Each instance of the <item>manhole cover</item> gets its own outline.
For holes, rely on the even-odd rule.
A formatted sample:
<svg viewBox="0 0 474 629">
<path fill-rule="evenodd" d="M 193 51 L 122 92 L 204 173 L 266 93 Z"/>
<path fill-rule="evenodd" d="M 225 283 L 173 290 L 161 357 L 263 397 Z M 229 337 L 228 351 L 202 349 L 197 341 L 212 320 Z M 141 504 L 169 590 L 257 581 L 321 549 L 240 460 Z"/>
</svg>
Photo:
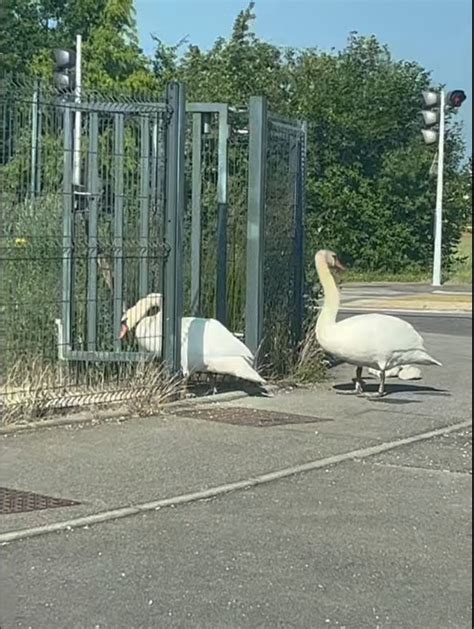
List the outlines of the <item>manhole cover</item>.
<svg viewBox="0 0 474 629">
<path fill-rule="evenodd" d="M 261 410 L 238 407 L 222 407 L 213 406 L 202 408 L 193 407 L 183 408 L 176 411 L 175 415 L 186 417 L 191 417 L 204 420 L 235 425 L 259 427 L 298 424 L 306 424 L 332 421 L 331 419 L 272 411 Z"/>
<path fill-rule="evenodd" d="M 81 503 L 75 501 L 37 494 L 35 493 L 0 487 L 0 514 L 4 514 L 19 513 L 54 508 L 74 506 Z"/>
</svg>

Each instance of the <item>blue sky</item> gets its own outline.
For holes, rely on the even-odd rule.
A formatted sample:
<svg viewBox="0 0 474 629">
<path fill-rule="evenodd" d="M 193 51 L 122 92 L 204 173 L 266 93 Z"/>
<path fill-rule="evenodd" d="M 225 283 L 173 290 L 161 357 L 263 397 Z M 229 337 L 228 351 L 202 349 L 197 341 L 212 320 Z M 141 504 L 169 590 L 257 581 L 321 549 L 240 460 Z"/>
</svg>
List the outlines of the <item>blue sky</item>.
<svg viewBox="0 0 474 629">
<path fill-rule="evenodd" d="M 448 89 L 463 88 L 469 96 L 459 115 L 465 122 L 466 141 L 471 152 L 472 118 L 472 41 L 471 28 L 472 12 L 470 0 L 257 0 L 255 30 L 258 36 L 276 45 L 299 48 L 313 46 L 326 50 L 343 48 L 349 32 L 356 31 L 365 35 L 375 34 L 380 41 L 387 44 L 396 58 L 417 61 L 432 72 L 435 81 L 445 83 Z M 247 6 L 247 0 L 135 0 L 137 19 L 142 46 L 149 54 L 154 50 L 150 33 L 154 33 L 167 43 L 174 44 L 187 35 L 191 42 L 203 48 L 209 48 L 218 36 L 226 36 L 230 33 L 234 19 L 238 12 Z"/>
</svg>

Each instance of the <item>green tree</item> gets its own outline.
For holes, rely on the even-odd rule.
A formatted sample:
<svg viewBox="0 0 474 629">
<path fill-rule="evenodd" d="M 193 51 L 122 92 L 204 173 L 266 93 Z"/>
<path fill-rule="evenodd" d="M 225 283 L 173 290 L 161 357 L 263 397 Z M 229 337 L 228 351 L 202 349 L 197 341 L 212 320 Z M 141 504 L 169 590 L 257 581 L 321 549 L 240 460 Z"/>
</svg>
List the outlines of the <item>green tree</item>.
<svg viewBox="0 0 474 629">
<path fill-rule="evenodd" d="M 313 49 L 299 51 L 279 48 L 260 40 L 253 32 L 254 2 L 238 15 L 229 38 L 219 38 L 208 52 L 190 44 L 182 56 L 179 45 L 167 46 L 157 38 L 154 59 L 147 59 L 138 43 L 133 0 L 4 0 L 0 35 L 0 61 L 7 70 L 16 71 L 26 68 L 49 78 L 52 68 L 50 53 L 53 46 L 73 46 L 75 33 L 81 32 L 84 38 L 84 78 L 86 87 L 137 92 L 153 90 L 159 95 L 170 80 L 184 80 L 191 100 L 228 102 L 237 107 L 244 107 L 253 93 L 267 95 L 272 110 L 284 115 L 308 119 L 309 125 L 308 236 L 307 250 L 311 251 L 320 246 L 334 246 L 359 268 L 398 271 L 408 268 L 427 269 L 431 261 L 434 182 L 428 175 L 433 154 L 420 140 L 420 92 L 430 84 L 430 74 L 417 63 L 394 60 L 387 47 L 380 44 L 375 37 L 362 37 L 352 32 L 344 50 L 329 53 Z M 446 252 L 453 251 L 466 218 L 467 175 L 462 167 L 464 148 L 458 125 L 453 121 L 448 127 L 445 211 Z"/>
<path fill-rule="evenodd" d="M 76 34 L 82 34 L 84 63 L 83 72 L 85 87 L 106 90 L 119 87 L 125 91 L 144 91 L 152 89 L 156 86 L 151 70 L 150 60 L 145 57 L 139 45 L 133 0 L 5 0 L 0 23 L 0 67 L 8 73 L 40 76 L 50 80 L 53 68 L 50 51 L 56 47 L 74 48 Z"/>
<path fill-rule="evenodd" d="M 420 94 L 430 83 L 429 74 L 417 63 L 393 60 L 388 49 L 377 42 L 374 37 L 366 38 L 351 34 L 347 47 L 336 55 L 320 54 L 316 51 L 305 51 L 296 70 L 300 77 L 298 84 L 309 86 L 297 94 L 300 113 L 310 121 L 309 239 L 313 250 L 321 246 L 333 245 L 360 270 L 374 270 L 395 273 L 409 268 L 426 270 L 431 262 L 435 184 L 429 173 L 433 153 L 420 141 Z M 445 253 L 449 254 L 457 243 L 465 218 L 465 209 L 460 201 L 459 186 L 464 149 L 458 125 L 448 126 L 445 207 Z"/>
<path fill-rule="evenodd" d="M 251 30 L 251 24 L 255 16 L 253 12 L 254 3 L 250 3 L 248 8 L 240 12 L 235 21 L 230 39 L 218 38 L 210 51 L 203 51 L 191 44 L 184 55 L 179 57 L 177 46 L 166 46 L 158 39 L 154 60 L 154 70 L 157 77 L 163 84 L 171 79 L 186 82 L 188 97 L 193 100 L 227 102 L 238 107 L 246 107 L 250 96 L 262 94 L 268 97 L 272 106 L 283 108 L 288 101 L 288 95 L 285 91 L 291 78 L 287 61 L 287 52 L 258 39 Z"/>
<path fill-rule="evenodd" d="M 307 251 L 323 246 L 333 246 L 359 270 L 376 270 L 394 273 L 409 269 L 422 271 L 428 269 L 431 262 L 435 184 L 429 173 L 433 153 L 421 142 L 420 93 L 430 85 L 430 74 L 417 63 L 394 60 L 387 47 L 379 43 L 375 37 L 363 37 L 351 32 L 346 48 L 338 52 L 326 53 L 313 48 L 300 51 L 278 48 L 258 39 L 251 28 L 255 8 L 252 2 L 236 19 L 229 39 L 219 38 L 207 53 L 192 44 L 181 58 L 177 49 L 158 42 L 154 60 L 154 73 L 161 85 L 170 80 L 181 80 L 187 84 L 189 99 L 228 102 L 237 107 L 245 106 L 250 95 L 261 94 L 267 96 L 272 110 L 284 115 L 306 119 L 309 123 L 308 232 Z M 467 213 L 460 194 L 464 148 L 458 125 L 448 124 L 445 211 L 445 253 L 453 252 Z"/>
</svg>

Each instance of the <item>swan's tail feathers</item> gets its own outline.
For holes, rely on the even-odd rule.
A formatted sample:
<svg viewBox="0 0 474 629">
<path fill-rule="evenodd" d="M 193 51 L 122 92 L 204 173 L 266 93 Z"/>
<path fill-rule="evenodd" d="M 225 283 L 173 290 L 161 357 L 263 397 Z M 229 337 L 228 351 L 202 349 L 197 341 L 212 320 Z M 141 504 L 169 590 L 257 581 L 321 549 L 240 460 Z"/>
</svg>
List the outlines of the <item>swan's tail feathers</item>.
<svg viewBox="0 0 474 629">
<path fill-rule="evenodd" d="M 262 385 L 265 384 L 265 380 L 261 377 L 255 369 L 244 360 L 242 360 L 240 364 L 236 365 L 236 369 L 234 373 L 235 376 L 242 379 L 253 383 Z"/>
<path fill-rule="evenodd" d="M 208 361 L 206 365 L 207 371 L 219 374 L 230 375 L 249 382 L 257 384 L 264 385 L 265 381 L 244 357 L 236 356 L 238 357 L 229 357 Z"/>
<path fill-rule="evenodd" d="M 433 365 L 443 367 L 442 363 L 433 357 L 425 350 L 421 349 L 405 353 L 403 357 L 405 363 L 408 364 Z"/>
<path fill-rule="evenodd" d="M 424 353 L 425 359 L 426 357 L 427 363 L 425 364 L 433 365 L 441 367 L 443 366 L 442 363 L 433 357 L 425 351 Z"/>
</svg>

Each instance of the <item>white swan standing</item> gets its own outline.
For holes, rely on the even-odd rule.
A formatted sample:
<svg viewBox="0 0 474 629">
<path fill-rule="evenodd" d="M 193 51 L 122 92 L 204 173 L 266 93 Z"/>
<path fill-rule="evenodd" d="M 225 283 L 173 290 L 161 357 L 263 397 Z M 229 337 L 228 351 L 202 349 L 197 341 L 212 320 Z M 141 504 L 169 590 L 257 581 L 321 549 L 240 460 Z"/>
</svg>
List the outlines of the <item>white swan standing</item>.
<svg viewBox="0 0 474 629">
<path fill-rule="evenodd" d="M 324 350 L 343 361 L 356 366 L 355 391 L 359 394 L 363 394 L 362 368 L 367 367 L 380 373 L 380 385 L 377 396 L 383 396 L 385 392 L 385 380 L 388 371 L 397 367 L 416 364 L 442 366 L 439 362 L 428 354 L 424 346 L 423 338 L 408 322 L 393 316 L 371 313 L 351 317 L 340 322 L 336 322 L 340 301 L 339 291 L 330 269 L 345 269 L 333 251 L 321 250 L 315 256 L 316 267 L 324 292 L 324 304 L 318 318 L 316 329 L 317 340 Z"/>
<path fill-rule="evenodd" d="M 253 367 L 254 357 L 250 350 L 223 325 L 218 320 L 192 317 L 182 317 L 181 322 L 181 365 L 184 377 L 196 372 L 206 372 L 232 376 L 258 384 L 265 384 L 264 380 Z M 133 329 L 139 346 L 142 350 L 162 355 L 163 330 L 162 311 L 163 297 L 160 293 L 153 293 L 141 299 L 123 314 L 120 339 L 124 338 Z M 150 314 L 155 310 L 157 314 Z"/>
</svg>

